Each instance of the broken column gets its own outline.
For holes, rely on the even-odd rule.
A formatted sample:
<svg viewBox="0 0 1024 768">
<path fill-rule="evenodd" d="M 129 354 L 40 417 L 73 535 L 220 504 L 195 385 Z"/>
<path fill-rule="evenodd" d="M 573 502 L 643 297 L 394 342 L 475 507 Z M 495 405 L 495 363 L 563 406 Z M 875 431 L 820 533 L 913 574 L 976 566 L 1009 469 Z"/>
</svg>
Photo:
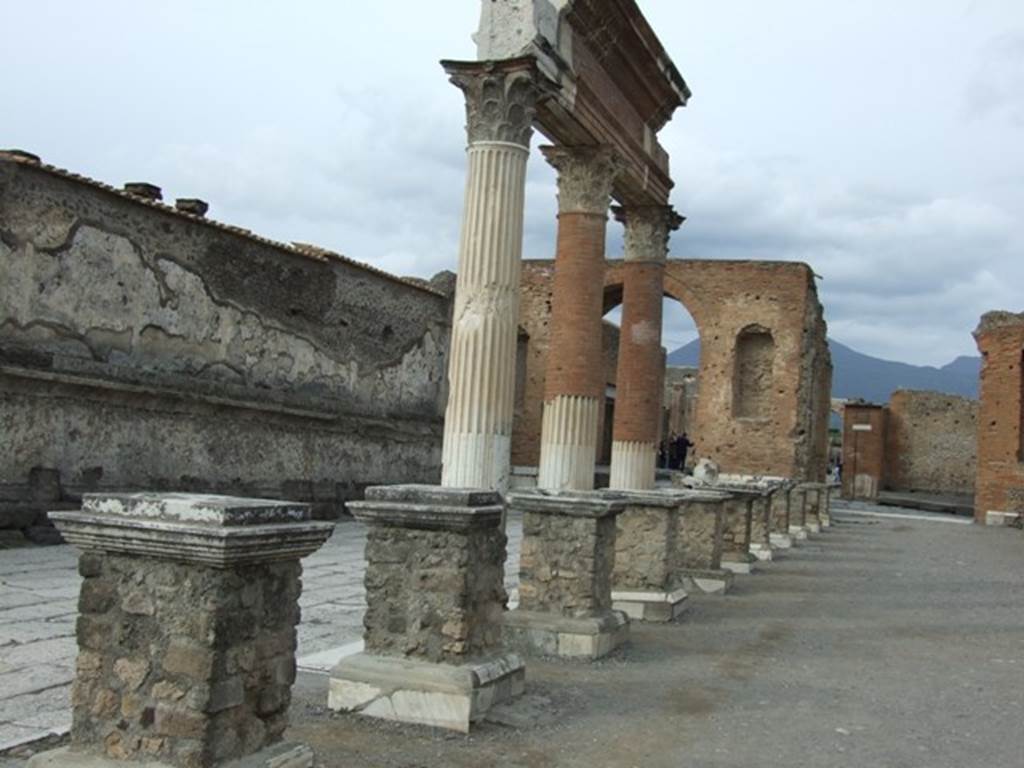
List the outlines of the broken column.
<svg viewBox="0 0 1024 768">
<path fill-rule="evenodd" d="M 611 581 L 615 555 L 615 518 L 624 508 L 624 502 L 613 495 L 596 492 L 555 492 L 539 490 L 531 493 L 512 493 L 508 499 L 509 509 L 523 514 L 523 536 L 520 553 L 519 607 L 505 615 L 504 636 L 507 647 L 527 654 L 593 660 L 607 655 L 628 640 L 629 623 L 626 615 L 612 608 Z"/>
<path fill-rule="evenodd" d="M 791 488 L 789 496 L 789 531 L 794 541 L 802 541 L 808 538 L 808 528 L 806 524 L 806 489 L 798 484 Z"/>
<path fill-rule="evenodd" d="M 613 179 L 621 166 L 610 147 L 547 147 L 541 148 L 548 161 L 558 172 L 558 228 L 552 305 L 550 345 L 545 383 L 538 484 L 539 488 L 585 490 L 593 489 L 600 412 L 604 405 L 605 385 L 600 367 L 593 362 L 602 358 L 603 277 L 605 266 L 605 230 Z"/>
<path fill-rule="evenodd" d="M 503 507 L 501 496 L 495 492 L 410 485 L 369 488 L 366 500 L 347 504 L 357 519 L 369 524 L 366 552 L 367 568 L 365 577 L 367 609 L 364 619 L 364 652 L 342 660 L 331 672 L 328 704 L 331 709 L 467 732 L 491 707 L 523 692 L 525 677 L 523 662 L 514 654 L 504 652 L 501 641 L 502 617 L 507 597 L 503 585 L 506 538 L 502 526 Z"/>
<path fill-rule="evenodd" d="M 766 485 L 758 490 L 758 494 L 752 498 L 751 538 L 749 544 L 749 552 L 760 561 L 772 561 L 772 549 L 770 537 L 771 521 L 771 500 L 777 489 Z"/>
<path fill-rule="evenodd" d="M 669 206 L 631 206 L 614 208 L 616 217 L 625 224 L 625 246 L 623 272 L 623 298 L 610 475 L 610 488 L 625 490 L 647 490 L 653 488 L 660 427 L 664 366 L 661 348 L 663 277 L 670 233 L 681 225 L 683 219 Z"/>
<path fill-rule="evenodd" d="M 81 511 L 50 514 L 67 541 L 82 550 L 78 566 L 83 579 L 79 600 L 77 672 L 72 691 L 73 722 L 70 747 L 40 754 L 29 762 L 35 768 L 113 768 L 134 763 L 151 768 L 209 768 L 245 758 L 245 766 L 295 768 L 313 766 L 313 753 L 307 746 L 282 743 L 295 674 L 296 626 L 299 620 L 300 559 L 318 549 L 333 531 L 333 523 L 311 522 L 308 504 L 202 495 L 200 494 L 86 494 Z"/>
<path fill-rule="evenodd" d="M 799 487 L 803 494 L 804 522 L 804 526 L 808 533 L 819 533 L 821 530 L 821 522 L 819 514 L 821 488 L 824 484 L 811 483 L 801 483 Z"/>
<path fill-rule="evenodd" d="M 463 91 L 466 105 L 468 144 L 468 169 L 453 316 L 448 377 L 449 389 L 443 445 L 442 486 L 506 490 L 510 472 L 510 441 L 513 415 L 519 291 L 526 167 L 536 104 L 544 86 L 533 57 L 491 62 L 441 62 L 453 83 Z"/>
</svg>

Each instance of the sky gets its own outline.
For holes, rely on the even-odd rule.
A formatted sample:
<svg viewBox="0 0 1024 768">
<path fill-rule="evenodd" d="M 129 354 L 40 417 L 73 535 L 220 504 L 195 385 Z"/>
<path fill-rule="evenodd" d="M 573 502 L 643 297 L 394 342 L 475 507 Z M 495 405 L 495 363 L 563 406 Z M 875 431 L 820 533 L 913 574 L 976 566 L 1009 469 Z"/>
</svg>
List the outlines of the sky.
<svg viewBox="0 0 1024 768">
<path fill-rule="evenodd" d="M 970 332 L 987 309 L 1024 310 L 1024 3 L 1019 0 L 774 0 L 638 0 L 641 7 L 695 95 L 661 132 L 676 184 L 671 201 L 688 220 L 671 241 L 672 258 L 805 260 L 815 271 L 831 337 L 870 355 L 935 366 L 976 351 Z M 5 31 L 0 60 L 0 146 L 31 150 L 45 161 L 113 184 L 145 180 L 162 186 L 165 198 L 198 197 L 210 202 L 210 217 L 285 241 L 311 242 L 398 274 L 424 276 L 455 268 L 465 173 L 463 96 L 445 80 L 438 59 L 475 59 L 476 0 L 361 2 L 329 0 L 176 0 L 172 3 L 141 3 L 136 0 L 0 0 Z M 552 258 L 555 240 L 555 175 L 535 149 L 528 175 L 524 257 Z M 693 322 L 678 302 L 666 302 L 664 344 L 670 350 L 694 338 Z M 616 258 L 622 250 L 620 225 L 609 222 L 608 254 Z"/>
</svg>

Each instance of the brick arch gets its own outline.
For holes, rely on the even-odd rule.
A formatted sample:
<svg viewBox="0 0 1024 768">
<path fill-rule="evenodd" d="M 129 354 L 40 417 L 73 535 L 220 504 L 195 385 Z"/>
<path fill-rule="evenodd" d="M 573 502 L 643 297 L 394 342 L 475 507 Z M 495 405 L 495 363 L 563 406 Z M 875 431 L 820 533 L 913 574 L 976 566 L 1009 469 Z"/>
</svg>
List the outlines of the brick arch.
<svg viewBox="0 0 1024 768">
<path fill-rule="evenodd" d="M 683 262 L 670 260 L 666 264 L 664 280 L 664 296 L 677 300 L 693 319 L 699 335 L 701 335 L 700 303 L 683 274 Z M 623 290 L 623 260 L 607 260 L 604 284 L 604 292 L 603 315 L 622 304 Z"/>
</svg>

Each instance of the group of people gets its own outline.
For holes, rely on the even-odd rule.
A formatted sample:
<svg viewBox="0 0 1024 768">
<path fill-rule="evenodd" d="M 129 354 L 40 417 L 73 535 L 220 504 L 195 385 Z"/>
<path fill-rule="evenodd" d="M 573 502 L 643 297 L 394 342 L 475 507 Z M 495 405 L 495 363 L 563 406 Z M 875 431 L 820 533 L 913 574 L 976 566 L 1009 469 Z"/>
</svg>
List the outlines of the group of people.
<svg viewBox="0 0 1024 768">
<path fill-rule="evenodd" d="M 672 470 L 684 471 L 688 451 L 694 444 L 688 437 L 686 431 L 680 434 L 674 432 L 659 445 L 659 467 Z"/>
</svg>

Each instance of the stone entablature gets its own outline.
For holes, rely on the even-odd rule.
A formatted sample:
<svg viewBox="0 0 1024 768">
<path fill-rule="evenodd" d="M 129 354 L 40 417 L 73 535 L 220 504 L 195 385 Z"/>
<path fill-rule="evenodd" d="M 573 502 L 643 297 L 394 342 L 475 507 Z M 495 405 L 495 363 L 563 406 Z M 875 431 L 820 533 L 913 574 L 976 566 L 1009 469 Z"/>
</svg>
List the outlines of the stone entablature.
<svg viewBox="0 0 1024 768">
<path fill-rule="evenodd" d="M 310 521 L 309 506 L 263 500 L 208 496 L 132 494 L 85 497 L 82 511 L 52 514 L 66 540 L 83 550 L 78 566 L 83 579 L 79 601 L 77 672 L 72 692 L 73 723 L 70 749 L 38 755 L 33 765 L 74 767 L 91 758 L 101 768 L 132 760 L 156 767 L 205 768 L 248 757 L 254 766 L 312 766 L 312 752 L 306 747 L 281 744 L 295 675 L 295 655 L 301 581 L 300 558 L 316 550 L 333 531 L 333 524 Z"/>
</svg>

